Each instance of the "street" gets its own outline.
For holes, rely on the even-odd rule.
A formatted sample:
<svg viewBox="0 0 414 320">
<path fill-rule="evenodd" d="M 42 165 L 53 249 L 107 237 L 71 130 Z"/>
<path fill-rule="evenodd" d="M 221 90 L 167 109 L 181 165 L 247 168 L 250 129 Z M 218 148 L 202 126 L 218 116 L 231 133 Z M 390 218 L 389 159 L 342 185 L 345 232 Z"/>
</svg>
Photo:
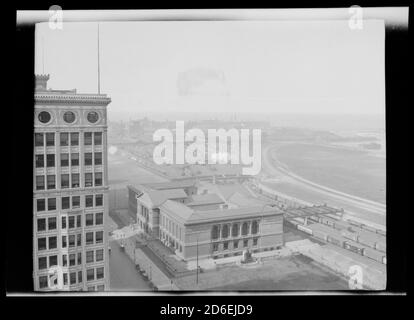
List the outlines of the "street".
<svg viewBox="0 0 414 320">
<path fill-rule="evenodd" d="M 110 272 L 110 291 L 147 291 L 151 289 L 146 281 L 139 273 L 135 268 L 133 263 L 124 252 L 122 252 L 119 245 L 117 241 L 114 240 L 110 241 L 111 251 L 109 260 Z"/>
</svg>

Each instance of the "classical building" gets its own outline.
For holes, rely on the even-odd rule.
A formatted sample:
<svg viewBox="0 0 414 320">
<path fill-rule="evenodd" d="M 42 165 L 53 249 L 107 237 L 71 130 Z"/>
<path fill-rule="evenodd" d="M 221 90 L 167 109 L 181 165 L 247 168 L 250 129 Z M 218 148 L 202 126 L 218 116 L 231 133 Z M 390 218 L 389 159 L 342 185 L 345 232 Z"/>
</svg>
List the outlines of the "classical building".
<svg viewBox="0 0 414 320">
<path fill-rule="evenodd" d="M 244 196 L 244 201 L 234 201 L 234 197 L 240 197 L 239 192 L 227 200 L 217 194 L 204 192 L 197 194 L 197 188 L 191 190 L 191 194 L 186 193 L 181 182 L 168 182 L 155 184 L 159 189 L 155 190 L 147 185 L 142 185 L 138 188 L 129 186 L 131 208 L 135 208 L 138 226 L 143 233 L 159 240 L 173 251 L 176 255 L 185 260 L 200 258 L 217 258 L 235 255 L 240 255 L 247 249 L 256 252 L 277 249 L 284 245 L 283 230 L 283 211 L 268 203 Z M 161 189 L 162 184 L 169 185 L 169 190 Z"/>
<path fill-rule="evenodd" d="M 73 90 L 47 90 L 48 75 L 37 75 L 36 79 L 34 121 L 33 201 L 33 239 L 33 277 L 35 290 L 49 290 L 56 282 L 50 283 L 50 270 L 58 268 L 60 274 L 58 290 L 76 290 L 101 291 L 109 288 L 108 245 L 108 233 L 106 229 L 108 213 L 107 114 L 106 107 L 112 100 L 104 94 L 80 94 Z"/>
</svg>

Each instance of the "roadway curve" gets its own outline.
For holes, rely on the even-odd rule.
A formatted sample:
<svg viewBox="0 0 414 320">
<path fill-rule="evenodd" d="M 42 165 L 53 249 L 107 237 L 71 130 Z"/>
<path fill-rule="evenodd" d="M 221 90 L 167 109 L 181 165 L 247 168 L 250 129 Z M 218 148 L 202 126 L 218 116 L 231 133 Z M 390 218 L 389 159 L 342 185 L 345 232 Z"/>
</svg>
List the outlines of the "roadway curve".
<svg viewBox="0 0 414 320">
<path fill-rule="evenodd" d="M 277 145 L 269 145 L 264 147 L 263 154 L 263 168 L 265 172 L 272 176 L 283 176 L 283 181 L 294 186 L 297 191 L 293 196 L 297 198 L 316 203 L 325 202 L 329 205 L 336 206 L 344 209 L 348 215 L 351 215 L 376 226 L 381 225 L 385 225 L 386 206 L 384 204 L 352 195 L 312 182 L 301 177 L 288 170 L 285 166 L 272 156 L 273 152 L 280 146 Z M 279 191 L 291 194 L 283 190 Z M 301 196 L 302 194 L 306 199 Z"/>
</svg>

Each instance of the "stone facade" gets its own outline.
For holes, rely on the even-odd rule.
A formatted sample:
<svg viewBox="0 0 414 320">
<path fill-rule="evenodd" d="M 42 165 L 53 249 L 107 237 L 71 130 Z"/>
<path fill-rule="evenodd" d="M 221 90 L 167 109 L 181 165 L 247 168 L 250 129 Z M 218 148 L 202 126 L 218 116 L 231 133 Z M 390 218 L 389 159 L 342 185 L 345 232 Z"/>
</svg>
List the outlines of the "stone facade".
<svg viewBox="0 0 414 320">
<path fill-rule="evenodd" d="M 108 214 L 107 115 L 106 107 L 112 101 L 104 94 L 79 94 L 74 90 L 48 90 L 46 86 L 49 76 L 42 75 L 36 77 L 37 81 L 35 96 L 34 121 L 33 198 L 33 232 L 34 236 L 33 247 L 34 290 L 51 290 L 47 281 L 48 269 L 58 266 L 62 272 L 63 284 L 62 290 L 109 290 L 108 239 L 108 233 L 106 229 Z"/>
</svg>

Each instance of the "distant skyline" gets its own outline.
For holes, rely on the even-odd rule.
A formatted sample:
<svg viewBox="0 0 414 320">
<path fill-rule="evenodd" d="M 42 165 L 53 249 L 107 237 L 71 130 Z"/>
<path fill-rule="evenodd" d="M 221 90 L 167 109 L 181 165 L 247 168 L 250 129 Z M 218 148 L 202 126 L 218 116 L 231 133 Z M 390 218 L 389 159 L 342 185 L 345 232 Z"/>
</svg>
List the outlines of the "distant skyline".
<svg viewBox="0 0 414 320">
<path fill-rule="evenodd" d="M 347 21 L 274 22 L 270 21 L 146 22 L 100 22 L 101 91 L 113 98 L 107 112 L 111 115 L 163 112 L 227 112 L 335 114 L 373 114 L 384 115 L 385 109 L 384 38 L 384 21 L 365 21 L 363 30 L 350 30 Z M 65 23 L 62 30 L 52 30 L 44 23 L 37 25 L 35 72 L 50 74 L 49 86 L 54 89 L 76 89 L 80 92 L 97 93 L 97 23 Z"/>
</svg>

